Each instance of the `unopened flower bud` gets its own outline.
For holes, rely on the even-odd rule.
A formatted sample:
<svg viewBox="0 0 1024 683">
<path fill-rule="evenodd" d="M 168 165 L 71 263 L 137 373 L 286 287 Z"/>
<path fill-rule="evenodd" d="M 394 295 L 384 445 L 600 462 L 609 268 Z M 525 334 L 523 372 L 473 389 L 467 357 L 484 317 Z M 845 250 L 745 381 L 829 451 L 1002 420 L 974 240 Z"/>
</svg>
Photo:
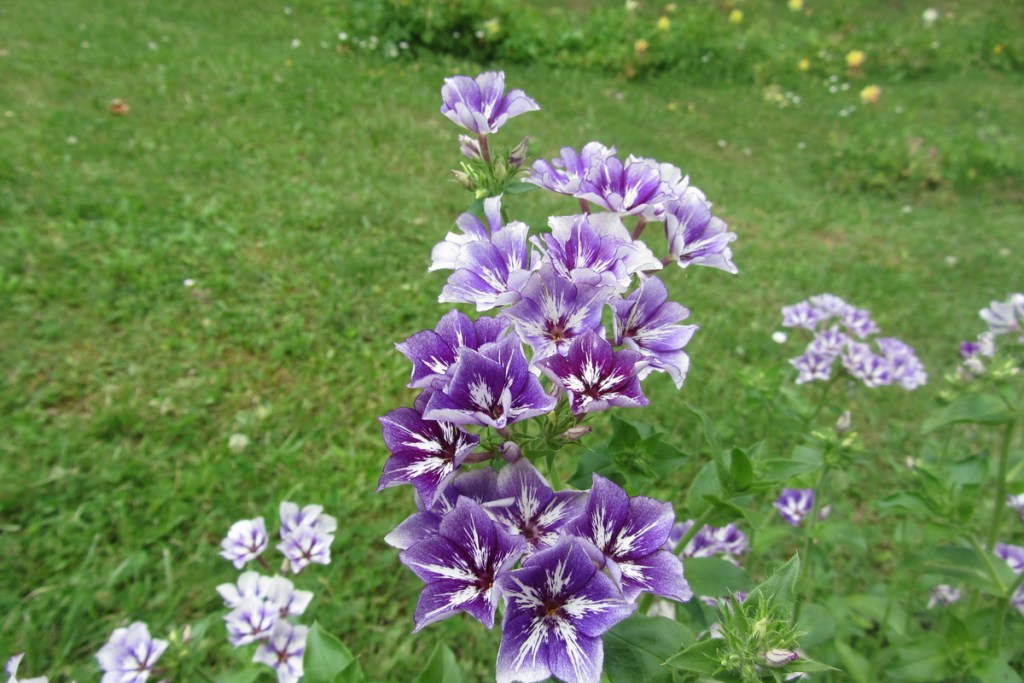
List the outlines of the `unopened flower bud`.
<svg viewBox="0 0 1024 683">
<path fill-rule="evenodd" d="M 852 422 L 850 411 L 844 411 L 838 419 L 835 425 L 835 431 L 838 436 L 844 434 L 850 430 Z"/>
<path fill-rule="evenodd" d="M 592 427 L 588 425 L 577 425 L 570 428 L 563 433 L 562 438 L 571 442 L 576 441 L 592 431 Z"/>
<path fill-rule="evenodd" d="M 471 160 L 477 161 L 482 159 L 482 154 L 478 139 L 465 135 L 459 135 L 460 152 L 466 157 Z"/>
<path fill-rule="evenodd" d="M 779 648 L 773 648 L 763 654 L 766 665 L 772 668 L 779 668 L 783 667 L 799 658 L 799 656 L 796 652 Z"/>
<path fill-rule="evenodd" d="M 510 167 L 514 169 L 518 170 L 526 160 L 528 148 L 529 138 L 525 137 L 509 154 L 508 161 Z"/>
<path fill-rule="evenodd" d="M 509 162 L 500 158 L 495 161 L 493 168 L 495 177 L 499 182 L 503 182 L 508 178 L 510 169 Z"/>
<path fill-rule="evenodd" d="M 831 504 L 827 504 L 821 508 L 819 512 L 819 520 L 824 520 L 828 518 L 832 511 L 832 507 Z"/>
<path fill-rule="evenodd" d="M 763 617 L 754 623 L 753 630 L 754 634 L 759 638 L 764 638 L 766 634 L 769 625 L 769 621 L 767 617 Z"/>
<path fill-rule="evenodd" d="M 450 171 L 456 182 L 466 189 L 471 190 L 473 189 L 473 184 L 471 179 L 466 173 L 455 170 Z"/>
<path fill-rule="evenodd" d="M 522 458 L 522 450 L 514 441 L 507 441 L 502 443 L 499 449 L 502 457 L 506 462 L 511 463 L 516 462 Z"/>
</svg>

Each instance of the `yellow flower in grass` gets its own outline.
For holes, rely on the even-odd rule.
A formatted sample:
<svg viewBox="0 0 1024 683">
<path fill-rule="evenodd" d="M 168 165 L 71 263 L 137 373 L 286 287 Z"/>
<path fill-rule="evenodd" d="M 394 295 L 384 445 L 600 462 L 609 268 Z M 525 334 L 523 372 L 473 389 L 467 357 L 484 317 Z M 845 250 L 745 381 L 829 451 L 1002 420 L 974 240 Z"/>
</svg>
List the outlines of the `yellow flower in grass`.
<svg viewBox="0 0 1024 683">
<path fill-rule="evenodd" d="M 657 28 L 662 31 L 668 30 L 671 24 L 670 19 L 666 16 L 661 16 L 657 22 Z"/>
<path fill-rule="evenodd" d="M 997 44 L 993 47 L 993 51 L 992 49 L 994 55 L 1000 55 L 1002 54 L 1004 50 L 1004 46 L 1001 44 Z"/>
<path fill-rule="evenodd" d="M 737 24 L 742 23 L 744 16 L 742 10 L 738 9 L 733 9 L 729 15 L 729 19 L 730 23 Z"/>
<path fill-rule="evenodd" d="M 635 41 L 634 46 L 634 51 L 638 54 L 644 54 L 648 50 L 649 44 L 647 40 L 641 38 Z"/>
<path fill-rule="evenodd" d="M 874 104 L 878 102 L 882 92 L 880 87 L 876 85 L 869 85 L 860 92 L 860 98 L 864 104 Z"/>
<path fill-rule="evenodd" d="M 851 50 L 846 56 L 846 63 L 850 68 L 857 69 L 861 67 L 866 62 L 866 56 L 864 52 L 860 50 Z"/>
<path fill-rule="evenodd" d="M 499 33 L 501 28 L 499 19 L 493 18 L 484 22 L 483 27 L 487 34 L 493 36 Z"/>
<path fill-rule="evenodd" d="M 789 0 L 788 5 L 789 9 L 795 11 L 799 11 L 803 9 L 803 0 Z"/>
<path fill-rule="evenodd" d="M 808 71 L 811 65 L 809 58 L 803 58 L 798 62 L 797 67 L 799 71 L 804 72 Z"/>
</svg>

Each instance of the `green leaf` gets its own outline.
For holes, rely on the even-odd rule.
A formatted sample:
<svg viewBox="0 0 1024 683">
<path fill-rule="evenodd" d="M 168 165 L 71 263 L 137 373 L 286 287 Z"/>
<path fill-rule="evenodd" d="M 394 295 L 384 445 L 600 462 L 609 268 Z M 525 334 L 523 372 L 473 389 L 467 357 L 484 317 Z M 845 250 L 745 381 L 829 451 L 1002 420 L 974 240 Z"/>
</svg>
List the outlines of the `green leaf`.
<svg viewBox="0 0 1024 683">
<path fill-rule="evenodd" d="M 771 602 L 781 606 L 788 611 L 794 610 L 796 595 L 796 583 L 799 577 L 800 559 L 799 555 L 794 555 L 788 562 L 777 570 L 766 580 L 751 591 L 750 598 L 757 592 Z"/>
<path fill-rule="evenodd" d="M 722 448 L 718 435 L 712 420 L 704 411 L 689 403 L 684 403 L 688 410 L 699 418 L 701 423 L 704 436 L 714 456 L 722 452 Z"/>
<path fill-rule="evenodd" d="M 758 480 L 762 482 L 783 483 L 794 477 L 817 470 L 821 464 L 792 459 L 771 459 L 758 462 Z"/>
<path fill-rule="evenodd" d="M 462 673 L 458 666 L 455 654 L 444 643 L 438 642 L 427 664 L 414 681 L 414 683 L 462 683 L 463 679 Z"/>
<path fill-rule="evenodd" d="M 982 657 L 971 666 L 971 672 L 980 679 L 982 683 L 1024 683 L 1024 680 L 1019 673 L 1012 668 L 1006 661 L 1001 658 L 994 658 L 989 655 Z"/>
<path fill-rule="evenodd" d="M 918 567 L 919 571 L 962 580 L 980 589 L 987 594 L 1000 598 L 1005 595 L 1006 588 L 1014 579 L 1014 574 L 1005 562 L 994 561 L 990 558 L 980 556 L 976 549 L 965 547 L 940 547 L 927 550 L 911 558 L 910 563 Z M 994 570 L 997 577 L 991 576 Z"/>
<path fill-rule="evenodd" d="M 887 673 L 896 680 L 913 681 L 927 683 L 942 680 L 953 674 L 948 657 L 944 641 L 937 637 L 923 639 L 907 645 L 899 649 L 896 658 L 887 668 Z"/>
<path fill-rule="evenodd" d="M 730 471 L 731 485 L 733 490 L 740 492 L 747 490 L 753 482 L 754 475 L 752 463 L 747 453 L 738 447 L 733 447 L 731 454 Z"/>
<path fill-rule="evenodd" d="M 921 431 L 926 434 L 946 425 L 957 423 L 998 424 L 1009 422 L 1014 419 L 1014 415 L 1003 399 L 996 395 L 978 393 L 969 394 L 959 397 L 924 421 Z"/>
<path fill-rule="evenodd" d="M 648 617 L 641 615 L 634 615 L 618 624 L 604 635 L 605 659 L 605 673 L 612 683 L 669 683 L 673 680 L 671 671 L 664 666 L 664 662 L 678 652 L 680 648 L 694 640 L 693 634 L 684 624 L 662 617 Z"/>
<path fill-rule="evenodd" d="M 345 645 L 335 636 L 324 630 L 318 622 L 314 622 L 308 634 L 304 659 L 304 683 L 334 683 L 339 680 L 339 675 L 351 666 L 353 671 L 358 670 L 358 663 Z M 360 678 L 340 678 L 341 681 L 354 681 Z"/>
<path fill-rule="evenodd" d="M 511 195 L 520 195 L 538 189 L 538 186 L 529 183 L 525 183 L 518 181 L 513 181 L 504 187 L 504 194 Z"/>
<path fill-rule="evenodd" d="M 718 597 L 741 591 L 748 591 L 753 587 L 754 583 L 745 570 L 719 558 L 689 558 L 684 561 L 684 576 L 696 595 Z"/>
<path fill-rule="evenodd" d="M 835 667 L 810 659 L 802 658 L 786 666 L 785 672 L 798 672 L 811 673 L 818 672 L 837 671 Z"/>
<path fill-rule="evenodd" d="M 239 670 L 219 675 L 216 678 L 217 683 L 251 683 L 259 678 L 266 670 L 264 667 L 250 667 L 248 666 Z"/>
<path fill-rule="evenodd" d="M 686 648 L 670 658 L 665 662 L 666 666 L 697 674 L 712 675 L 720 669 L 721 651 L 725 646 L 724 640 L 711 638 L 699 642 Z"/>
<path fill-rule="evenodd" d="M 844 642 L 835 639 L 834 644 L 844 668 L 844 672 L 856 683 L 872 683 L 871 666 L 868 660 L 862 655 Z"/>
<path fill-rule="evenodd" d="M 801 609 L 798 630 L 804 633 L 799 640 L 802 649 L 807 650 L 831 639 L 835 633 L 837 623 L 830 610 L 819 604 L 804 604 Z"/>
<path fill-rule="evenodd" d="M 722 489 L 714 463 L 709 461 L 700 469 L 693 480 L 687 493 L 687 507 L 689 512 L 693 517 L 697 517 L 710 508 L 712 504 L 707 497 L 719 498 L 722 494 Z"/>
</svg>

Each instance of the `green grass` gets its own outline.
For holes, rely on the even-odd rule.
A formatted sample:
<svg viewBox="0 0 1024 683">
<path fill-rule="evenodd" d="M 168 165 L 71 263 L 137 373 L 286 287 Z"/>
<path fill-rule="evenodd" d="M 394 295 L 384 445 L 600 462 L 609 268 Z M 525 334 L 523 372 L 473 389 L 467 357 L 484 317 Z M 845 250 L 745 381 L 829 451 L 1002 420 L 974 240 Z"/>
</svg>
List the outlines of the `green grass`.
<svg viewBox="0 0 1024 683">
<path fill-rule="evenodd" d="M 0 412 L 4 416 L 0 453 L 0 655 L 28 651 L 23 671 L 89 681 L 97 676 L 92 657 L 114 627 L 141 618 L 158 634 L 206 619 L 211 629 L 196 644 L 220 647 L 207 663 L 227 667 L 216 585 L 236 575 L 216 547 L 233 520 L 261 514 L 273 521 L 278 501 L 319 502 L 342 520 L 331 566 L 308 572 L 319 594 L 309 613 L 353 648 L 372 680 L 407 680 L 439 637 L 456 647 L 471 681 L 489 676 L 497 635 L 455 619 L 410 636 L 417 583 L 380 539 L 413 509 L 406 490 L 373 493 L 386 454 L 375 417 L 410 401 L 406 362 L 392 344 L 435 323 L 446 309 L 435 302 L 444 275 L 426 273 L 430 251 L 468 200 L 445 176 L 457 160 L 456 129 L 438 114 L 440 83 L 447 74 L 476 72 L 481 66 L 439 57 L 412 63 L 335 50 L 340 18 L 327 19 L 320 3 L 241 3 L 92 3 L 57 0 L 40 13 L 37 3 L 20 0 L 0 6 Z M 915 345 L 936 381 L 922 392 L 879 391 L 859 400 L 871 445 L 919 446 L 914 431 L 955 359 L 955 344 L 979 331 L 977 309 L 1020 288 L 1021 157 L 1008 181 L 945 182 L 934 192 L 908 182 L 887 193 L 863 191 L 847 177 L 872 159 L 836 159 L 837 150 L 868 147 L 894 130 L 922 133 L 942 144 L 992 125 L 1009 131 L 1024 102 L 1019 75 L 981 69 L 887 85 L 880 106 L 843 119 L 837 112 L 856 100 L 856 89 L 833 96 L 813 77 L 800 89 L 801 107 L 782 109 L 764 101 L 759 88 L 681 85 L 672 74 L 641 82 L 540 66 L 509 68 L 508 79 L 540 102 L 543 111 L 516 119 L 500 137 L 506 145 L 529 133 L 533 157 L 595 139 L 682 166 L 738 234 L 735 278 L 715 271 L 671 273 L 668 284 L 702 327 L 691 346 L 693 368 L 681 395 L 661 376 L 649 385 L 653 405 L 640 419 L 666 427 L 680 447 L 697 450 L 696 423 L 680 408 L 683 400 L 703 406 L 741 444 L 757 438 L 743 413 L 739 372 L 776 365 L 797 351 L 772 344 L 781 306 L 829 290 L 873 311 L 883 330 Z M 572 202 L 534 193 L 512 204 L 513 213 L 540 227 L 549 213 L 572 212 Z M 241 455 L 228 451 L 226 440 L 238 431 L 253 441 Z M 687 481 L 683 476 L 660 492 L 681 503 Z M 126 117 L 106 111 L 115 96 L 131 102 Z"/>
</svg>

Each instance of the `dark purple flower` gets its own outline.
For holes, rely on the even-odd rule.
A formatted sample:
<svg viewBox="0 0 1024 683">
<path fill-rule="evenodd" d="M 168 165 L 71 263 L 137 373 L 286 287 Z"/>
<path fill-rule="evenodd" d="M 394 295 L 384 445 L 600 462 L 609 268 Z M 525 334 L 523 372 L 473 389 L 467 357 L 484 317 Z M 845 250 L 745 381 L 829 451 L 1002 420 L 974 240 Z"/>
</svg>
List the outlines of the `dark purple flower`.
<svg viewBox="0 0 1024 683">
<path fill-rule="evenodd" d="M 439 302 L 468 303 L 476 305 L 478 312 L 517 302 L 520 297 L 519 292 L 525 284 L 530 274 L 540 264 L 536 254 L 529 249 L 527 237 L 529 226 L 520 222 L 512 222 L 491 235 L 489 240 L 472 241 L 461 247 L 456 263 L 456 269 L 449 277 L 439 297 Z"/>
<path fill-rule="evenodd" d="M 615 156 L 608 156 L 596 160 L 581 183 L 575 196 L 621 215 L 638 215 L 643 213 L 655 204 L 664 201 L 661 178 L 657 165 L 632 157 L 624 164 Z"/>
<path fill-rule="evenodd" d="M 662 268 L 661 263 L 644 243 L 632 239 L 628 230 L 616 214 L 602 214 L 553 217 L 548 220 L 552 233 L 531 239 L 544 255 L 544 262 L 550 263 L 559 276 L 572 282 L 610 288 L 616 292 L 625 292 L 630 285 L 634 273 Z"/>
<path fill-rule="evenodd" d="M 497 499 L 497 473 L 492 467 L 484 467 L 476 470 L 458 472 L 450 484 L 444 487 L 432 505 L 426 505 L 417 492 L 414 497 L 418 511 L 406 519 L 383 539 L 391 546 L 404 550 L 427 537 L 437 533 L 444 515 L 454 508 L 456 502 L 461 495 L 483 505 Z"/>
<path fill-rule="evenodd" d="M 570 532 L 592 543 L 605 560 L 607 569 L 620 585 L 626 598 L 633 601 L 643 591 L 682 601 L 688 601 L 693 594 L 683 575 L 683 565 L 678 557 L 663 548 L 675 524 L 672 504 L 641 496 L 630 498 L 623 488 L 595 473 L 584 513 L 569 527 Z"/>
<path fill-rule="evenodd" d="M 959 353 L 962 360 L 967 360 L 977 355 L 980 350 L 980 345 L 974 342 L 964 341 L 959 345 Z"/>
<path fill-rule="evenodd" d="M 546 394 L 536 377 L 531 374 L 518 337 L 510 335 L 479 352 L 465 347 L 460 349 L 458 365 L 447 389 L 432 393 L 423 412 L 424 419 L 452 422 L 461 425 L 474 424 L 501 429 L 512 423 L 549 412 L 556 406 L 557 399 Z"/>
<path fill-rule="evenodd" d="M 554 544 L 562 528 L 577 517 L 584 509 L 586 493 L 569 490 L 554 492 L 546 480 L 527 459 L 523 458 L 502 468 L 498 475 L 496 498 L 493 503 L 485 505 L 485 509 L 512 533 L 522 536 L 527 542 L 527 552 L 534 552 Z"/>
<path fill-rule="evenodd" d="M 597 568 L 579 540 L 564 535 L 555 545 L 532 555 L 521 568 L 508 573 L 498 580 L 506 605 L 496 669 L 496 683 L 535 683 L 553 677 L 568 683 L 599 683 L 603 665 L 602 634 L 634 612 L 635 605 L 624 600 L 617 586 Z"/>
<path fill-rule="evenodd" d="M 412 375 L 408 386 L 413 388 L 442 387 L 450 380 L 447 374 L 456 361 L 459 349 L 464 347 L 478 350 L 486 344 L 496 341 L 509 326 L 506 322 L 493 317 L 484 316 L 474 321 L 460 311 L 454 309 L 441 318 L 434 330 L 424 330 L 413 335 L 403 342 L 396 344 L 396 348 L 411 360 L 413 366 Z"/>
<path fill-rule="evenodd" d="M 478 503 L 461 496 L 455 506 L 442 520 L 437 534 L 422 540 L 400 554 L 401 561 L 426 583 L 418 602 L 415 614 L 416 630 L 464 610 L 490 629 L 493 625 L 499 594 L 495 582 L 516 563 L 526 545 L 524 539 L 511 534 L 492 520 Z"/>
<path fill-rule="evenodd" d="M 277 621 L 273 629 L 267 639 L 261 642 L 253 656 L 252 662 L 264 664 L 274 669 L 277 675 L 278 683 L 298 683 L 304 673 L 303 664 L 306 642 L 308 635 L 308 627 L 297 625 L 293 625 L 283 619 Z"/>
<path fill-rule="evenodd" d="M 456 76 L 446 79 L 441 91 L 443 102 L 440 111 L 453 122 L 478 135 L 497 132 L 508 119 L 530 111 L 540 110 L 539 106 L 520 89 L 515 89 L 505 94 L 505 79 L 504 72 L 484 72 L 474 79 L 466 76 Z"/>
<path fill-rule="evenodd" d="M 639 407 L 649 404 L 644 395 L 634 369 L 641 356 L 638 352 L 626 349 L 614 351 L 611 343 L 592 331 L 588 331 L 574 338 L 565 356 L 555 355 L 541 359 L 537 363 L 550 378 L 559 384 L 569 393 L 572 412 L 576 415 L 608 409 L 612 406 L 623 407 Z"/>
<path fill-rule="evenodd" d="M 104 674 L 101 683 L 145 683 L 151 674 L 155 664 L 168 646 L 168 641 L 151 638 L 146 623 L 134 622 L 128 627 L 115 629 L 106 643 L 95 656 Z"/>
<path fill-rule="evenodd" d="M 600 326 L 603 306 L 610 293 L 606 288 L 598 288 L 584 284 L 574 284 L 558 276 L 551 265 L 544 265 L 539 272 L 533 274 L 521 293 L 521 301 L 501 312 L 501 316 L 511 321 L 522 339 L 531 346 L 533 353 L 533 363 L 545 357 L 566 352 L 573 338 Z"/>
<path fill-rule="evenodd" d="M 804 518 L 811 513 L 814 503 L 814 489 L 798 489 L 784 488 L 781 495 L 773 504 L 785 521 L 794 526 L 799 526 Z"/>
<path fill-rule="evenodd" d="M 385 464 L 380 480 L 378 490 L 401 484 L 411 484 L 430 506 L 470 453 L 480 441 L 479 437 L 465 432 L 454 423 L 425 420 L 418 410 L 403 407 L 392 411 L 380 419 L 383 429 L 383 438 L 392 455 Z"/>
<path fill-rule="evenodd" d="M 432 249 L 431 256 L 432 261 L 429 271 L 444 269 L 454 270 L 458 267 L 459 257 L 463 247 L 471 242 L 484 241 L 489 241 L 492 234 L 497 232 L 503 228 L 504 224 L 501 212 L 501 195 L 490 197 L 483 200 L 483 208 L 486 224 L 474 214 L 469 212 L 462 213 L 455 222 L 462 234 L 449 232 L 444 241 L 439 243 Z"/>
<path fill-rule="evenodd" d="M 665 231 L 669 246 L 669 253 L 681 267 L 685 268 L 691 264 L 712 267 L 734 274 L 739 271 L 732 261 L 732 251 L 728 245 L 736 239 L 736 234 L 726 231 L 727 226 L 723 221 L 712 215 L 710 207 L 699 193 L 691 193 L 682 200 L 668 202 L 665 206 Z"/>
<path fill-rule="evenodd" d="M 575 196 L 580 190 L 580 186 L 590 169 L 616 153 L 614 147 L 609 148 L 597 142 L 590 142 L 584 146 L 579 153 L 569 147 L 562 147 L 560 158 L 534 161 L 530 175 L 524 181 L 557 193 Z"/>
<path fill-rule="evenodd" d="M 679 325 L 678 322 L 688 317 L 689 311 L 684 306 L 668 300 L 668 291 L 663 282 L 655 276 L 646 277 L 640 274 L 640 286 L 625 299 L 614 298 L 609 302 L 615 311 L 613 320 L 616 345 L 624 345 L 639 352 L 644 357 L 638 365 L 638 374 L 641 379 L 652 370 L 666 372 L 671 376 L 677 387 L 681 388 L 689 367 L 689 356 L 682 350 L 699 327 L 695 325 Z"/>
</svg>

